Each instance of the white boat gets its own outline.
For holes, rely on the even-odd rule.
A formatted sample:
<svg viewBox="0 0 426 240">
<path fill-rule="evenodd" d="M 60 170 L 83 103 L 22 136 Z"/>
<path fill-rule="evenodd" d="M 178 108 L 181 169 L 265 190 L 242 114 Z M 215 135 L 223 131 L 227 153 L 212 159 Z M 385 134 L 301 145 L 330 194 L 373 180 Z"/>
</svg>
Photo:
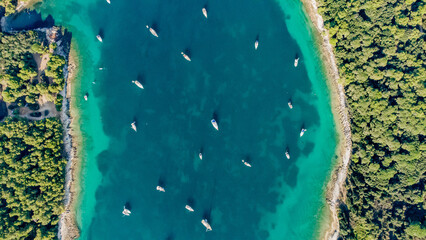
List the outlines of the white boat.
<svg viewBox="0 0 426 240">
<path fill-rule="evenodd" d="M 87 92 L 84 96 L 84 100 L 87 101 L 88 100 L 88 96 Z"/>
<path fill-rule="evenodd" d="M 97 38 L 99 42 L 103 42 L 103 40 L 101 36 L 99 35 L 97 35 L 96 38 Z"/>
<path fill-rule="evenodd" d="M 302 137 L 307 130 L 307 129 L 302 128 L 300 133 L 300 137 Z"/>
<path fill-rule="evenodd" d="M 110 4 L 111 4 L 110 0 L 106 0 L 107 3 Z"/>
<path fill-rule="evenodd" d="M 206 233 L 208 231 L 212 231 L 212 229 L 210 225 L 211 224 L 209 224 L 207 219 L 202 219 L 201 223 L 206 227 Z"/>
<path fill-rule="evenodd" d="M 294 63 L 294 67 L 297 67 L 298 65 L 299 58 L 297 57 L 296 56 Z"/>
<path fill-rule="evenodd" d="M 102 71 L 102 70 L 105 68 L 101 67 L 98 69 Z"/>
<path fill-rule="evenodd" d="M 289 108 L 292 109 L 293 109 L 293 106 L 291 100 L 289 100 L 288 103 Z"/>
<path fill-rule="evenodd" d="M 184 207 L 190 212 L 194 212 L 194 210 L 191 206 L 187 205 Z"/>
<path fill-rule="evenodd" d="M 242 162 L 243 162 L 245 166 L 250 167 L 252 167 L 250 163 L 246 162 L 243 158 Z"/>
<path fill-rule="evenodd" d="M 203 157 L 201 151 L 198 156 L 199 156 L 199 157 L 201 161 Z"/>
<path fill-rule="evenodd" d="M 254 44 L 255 48 L 255 50 L 257 50 L 259 43 L 257 39 Z"/>
<path fill-rule="evenodd" d="M 211 122 L 214 128 L 219 131 L 218 125 L 215 119 L 212 119 Z"/>
<path fill-rule="evenodd" d="M 186 54 L 183 52 L 181 52 L 182 56 L 188 61 L 191 61 L 190 57 Z"/>
<path fill-rule="evenodd" d="M 206 19 L 207 18 L 208 18 L 207 10 L 208 9 L 204 8 L 203 7 L 202 12 Z"/>
<path fill-rule="evenodd" d="M 137 80 L 133 80 L 132 83 L 133 83 L 138 87 L 142 89 L 144 89 L 143 85 Z"/>
<path fill-rule="evenodd" d="M 163 187 L 159 186 L 157 186 L 156 189 L 157 190 L 160 192 L 165 192 L 165 189 Z"/>
<path fill-rule="evenodd" d="M 153 28 L 148 26 L 147 24 L 146 27 L 148 30 L 149 28 L 150 33 L 154 36 L 158 38 L 158 34 L 157 33 Z"/>
<path fill-rule="evenodd" d="M 286 158 L 289 159 L 290 159 L 290 156 L 288 148 L 285 153 Z"/>
<path fill-rule="evenodd" d="M 134 120 L 131 124 L 131 128 L 136 132 L 137 132 L 136 122 Z"/>
<path fill-rule="evenodd" d="M 130 216 L 131 212 L 128 208 L 127 210 L 125 206 L 123 212 L 122 210 L 123 215 L 128 216 Z"/>
</svg>

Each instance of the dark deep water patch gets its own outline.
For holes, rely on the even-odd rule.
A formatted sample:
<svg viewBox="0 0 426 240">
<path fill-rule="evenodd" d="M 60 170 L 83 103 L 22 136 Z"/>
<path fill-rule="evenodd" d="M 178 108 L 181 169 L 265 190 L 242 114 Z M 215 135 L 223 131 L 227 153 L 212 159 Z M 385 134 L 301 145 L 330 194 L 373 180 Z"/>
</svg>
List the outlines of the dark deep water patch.
<svg viewBox="0 0 426 240">
<path fill-rule="evenodd" d="M 3 21 L 5 21 L 4 28 L 2 31 L 10 31 L 14 30 L 15 31 L 28 30 L 38 28 L 51 27 L 55 25 L 54 20 L 51 15 L 49 16 L 43 20 L 41 14 L 34 10 L 30 11 L 26 10 L 15 15 L 11 15 L 7 17 L 5 17 Z"/>
</svg>

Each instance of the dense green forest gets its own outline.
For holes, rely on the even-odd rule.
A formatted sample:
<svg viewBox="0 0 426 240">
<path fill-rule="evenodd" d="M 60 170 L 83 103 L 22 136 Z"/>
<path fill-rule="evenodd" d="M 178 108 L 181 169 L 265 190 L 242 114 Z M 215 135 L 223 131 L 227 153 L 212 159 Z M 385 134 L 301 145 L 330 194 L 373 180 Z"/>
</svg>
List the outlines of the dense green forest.
<svg viewBox="0 0 426 240">
<path fill-rule="evenodd" d="M 64 88 L 65 80 L 63 74 L 63 68 L 66 60 L 62 57 L 53 53 L 56 46 L 52 44 L 48 47 L 43 38 L 35 31 L 26 31 L 12 34 L 6 33 L 0 33 L 0 83 L 3 87 L 2 96 L 4 101 L 10 103 L 16 102 L 20 107 L 28 103 L 35 104 L 42 94 L 46 100 L 62 103 L 56 100 L 59 92 Z M 39 58 L 43 55 L 48 55 L 49 59 L 47 63 L 47 68 L 43 73 L 38 73 L 38 67 L 34 58 L 38 56 Z"/>
<path fill-rule="evenodd" d="M 59 217 L 63 210 L 64 183 L 65 177 L 64 168 L 67 162 L 62 156 L 62 125 L 58 119 L 52 118 L 36 121 L 30 121 L 14 118 L 8 118 L 0 124 L 0 239 L 55 239 Z"/>
<path fill-rule="evenodd" d="M 319 10 L 329 31 L 339 70 L 340 77 L 345 86 L 351 118 L 353 148 L 349 174 L 346 182 L 347 200 L 341 206 L 340 216 L 341 238 L 346 239 L 426 239 L 426 190 L 425 186 L 426 172 L 426 147 L 425 140 L 426 130 L 425 105 L 426 63 L 426 3 L 422 0 L 378 0 L 374 1 L 356 0 L 320 0 Z"/>
</svg>

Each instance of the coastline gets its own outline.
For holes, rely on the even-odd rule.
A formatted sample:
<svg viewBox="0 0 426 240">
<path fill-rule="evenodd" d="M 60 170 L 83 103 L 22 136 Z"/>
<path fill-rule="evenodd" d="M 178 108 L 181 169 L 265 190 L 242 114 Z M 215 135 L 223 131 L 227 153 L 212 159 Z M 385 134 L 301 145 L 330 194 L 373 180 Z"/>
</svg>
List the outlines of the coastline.
<svg viewBox="0 0 426 240">
<path fill-rule="evenodd" d="M 327 82 L 330 92 L 332 110 L 338 132 L 338 137 L 339 141 L 336 149 L 336 153 L 338 159 L 334 166 L 328 183 L 326 189 L 326 200 L 328 204 L 328 211 L 330 214 L 328 221 L 322 226 L 320 226 L 320 239 L 333 240 L 337 240 L 339 233 L 339 228 L 338 211 L 339 203 L 345 199 L 345 190 L 344 185 L 346 178 L 351 155 L 352 146 L 351 137 L 350 120 L 346 101 L 346 97 L 343 84 L 339 83 L 339 74 L 333 50 L 329 40 L 329 34 L 327 29 L 325 29 L 322 17 L 318 12 L 318 5 L 316 0 L 301 0 L 304 7 L 304 12 L 311 21 L 314 27 L 315 41 L 320 51 L 324 69 L 327 77 Z"/>
<path fill-rule="evenodd" d="M 64 106 L 61 112 L 61 117 L 64 127 L 64 142 L 67 158 L 65 188 L 65 193 L 64 200 L 65 210 L 60 219 L 58 226 L 58 239 L 70 240 L 79 238 L 80 232 L 76 219 L 76 208 L 79 190 L 78 177 L 80 173 L 80 158 L 78 150 L 81 139 L 80 129 L 78 125 L 78 111 L 75 106 L 74 100 L 72 97 L 75 86 L 76 73 L 78 68 L 78 56 L 73 43 L 71 43 L 68 60 L 67 72 L 66 85 L 64 91 Z"/>
</svg>

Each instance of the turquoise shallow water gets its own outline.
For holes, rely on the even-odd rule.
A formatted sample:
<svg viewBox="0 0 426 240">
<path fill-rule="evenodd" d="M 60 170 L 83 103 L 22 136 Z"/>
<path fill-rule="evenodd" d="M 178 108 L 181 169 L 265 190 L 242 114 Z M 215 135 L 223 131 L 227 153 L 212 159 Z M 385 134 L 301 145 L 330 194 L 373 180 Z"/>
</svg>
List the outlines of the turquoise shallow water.
<svg viewBox="0 0 426 240">
<path fill-rule="evenodd" d="M 323 196 L 324 185 L 330 172 L 336 144 L 335 133 L 326 86 L 310 31 L 299 2 L 242 0 L 215 2 L 186 1 L 114 1 L 109 5 L 103 1 L 86 0 L 62 1 L 47 0 L 40 8 L 44 16 L 51 14 L 57 23 L 70 28 L 81 59 L 78 79 L 82 85 L 74 93 L 82 113 L 80 121 L 85 142 L 82 177 L 82 194 L 77 214 L 82 233 L 81 239 L 312 239 L 316 237 L 324 203 Z M 200 222 L 203 217 L 208 218 L 213 228 L 212 232 L 206 233 Z M 160 37 L 155 39 L 145 28 L 146 24 L 155 25 Z M 132 211 L 131 217 L 123 217 L 121 213 L 124 204 L 128 204 Z M 216 132 L 209 122 L 214 114 L 221 130 Z M 185 61 L 179 53 L 184 50 L 190 51 L 192 62 Z M 145 90 L 139 89 L 130 81 L 137 78 L 144 84 Z M 160 181 L 166 189 L 166 193 L 159 193 L 154 189 Z M 190 214 L 183 208 L 190 201 L 196 212 Z M 138 133 L 133 132 L 129 126 L 134 119 L 138 124 Z M 202 17 L 201 8 L 207 4 L 209 19 Z M 299 67 L 294 68 L 293 61 L 297 53 L 300 57 Z M 252 168 L 245 167 L 241 161 L 244 157 L 251 162 Z M 286 147 L 290 148 L 291 159 L 287 160 L 284 155 Z M 299 133 L 303 124 L 308 130 L 301 139 Z M 105 42 L 99 44 L 95 37 L 100 32 Z M 290 110 L 286 104 L 291 97 L 295 109 Z M 258 50 L 254 51 L 254 41 L 258 37 L 260 42 Z M 89 92 L 89 102 L 83 102 L 82 96 Z M 204 152 L 202 162 L 197 156 L 200 149 Z"/>
</svg>

